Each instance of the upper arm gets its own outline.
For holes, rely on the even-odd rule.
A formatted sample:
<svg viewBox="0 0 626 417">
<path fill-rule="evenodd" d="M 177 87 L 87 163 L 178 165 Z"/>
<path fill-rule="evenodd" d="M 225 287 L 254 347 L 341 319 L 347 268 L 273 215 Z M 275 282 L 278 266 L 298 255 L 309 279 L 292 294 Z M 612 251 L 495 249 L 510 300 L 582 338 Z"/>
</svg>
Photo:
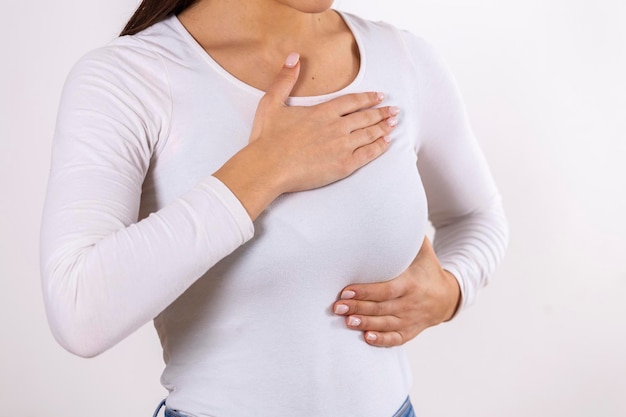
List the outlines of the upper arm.
<svg viewBox="0 0 626 417">
<path fill-rule="evenodd" d="M 487 162 L 472 129 L 460 90 L 453 75 L 439 53 L 431 46 L 419 38 L 409 37 L 419 85 L 418 118 L 418 166 L 428 201 L 429 217 L 435 228 L 446 224 L 453 219 L 483 208 L 498 196 L 498 192 Z"/>
</svg>

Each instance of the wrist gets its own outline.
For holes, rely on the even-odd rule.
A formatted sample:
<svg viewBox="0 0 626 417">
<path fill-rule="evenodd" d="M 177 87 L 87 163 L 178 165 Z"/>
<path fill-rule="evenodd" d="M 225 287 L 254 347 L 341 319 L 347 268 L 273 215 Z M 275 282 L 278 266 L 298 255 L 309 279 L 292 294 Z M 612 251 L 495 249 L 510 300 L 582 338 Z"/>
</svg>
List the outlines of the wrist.
<svg viewBox="0 0 626 417">
<path fill-rule="evenodd" d="M 446 270 L 442 270 L 448 285 L 450 297 L 450 302 L 447 309 L 444 322 L 450 321 L 455 317 L 458 312 L 462 300 L 462 296 L 459 283 L 455 276 L 450 272 Z"/>
<path fill-rule="evenodd" d="M 284 192 L 283 180 L 275 165 L 270 162 L 249 145 L 232 157 L 220 168 L 213 175 L 226 185 L 239 200 L 253 221 L 279 196 Z"/>
</svg>

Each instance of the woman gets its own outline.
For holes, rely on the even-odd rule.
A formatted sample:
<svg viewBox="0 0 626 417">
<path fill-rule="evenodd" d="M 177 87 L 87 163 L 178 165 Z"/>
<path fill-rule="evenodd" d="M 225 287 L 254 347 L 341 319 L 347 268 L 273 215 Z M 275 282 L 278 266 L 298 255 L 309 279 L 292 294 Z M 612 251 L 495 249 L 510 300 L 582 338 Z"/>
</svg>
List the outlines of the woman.
<svg viewBox="0 0 626 417">
<path fill-rule="evenodd" d="M 454 82 L 435 52 L 420 37 L 332 9 L 332 0 L 212 0 L 180 1 L 144 0 L 121 37 L 83 57 L 69 74 L 60 105 L 42 231 L 42 276 L 47 313 L 55 337 L 67 350 L 87 358 L 105 351 L 153 318 L 167 362 L 161 381 L 169 391 L 166 414 L 189 416 L 372 416 L 413 415 L 408 397 L 411 375 L 401 345 L 426 328 L 450 319 L 458 309 L 469 306 L 502 257 L 508 235 L 498 192 L 472 133 Z M 436 229 L 434 251 L 425 235 L 429 218 Z"/>
</svg>

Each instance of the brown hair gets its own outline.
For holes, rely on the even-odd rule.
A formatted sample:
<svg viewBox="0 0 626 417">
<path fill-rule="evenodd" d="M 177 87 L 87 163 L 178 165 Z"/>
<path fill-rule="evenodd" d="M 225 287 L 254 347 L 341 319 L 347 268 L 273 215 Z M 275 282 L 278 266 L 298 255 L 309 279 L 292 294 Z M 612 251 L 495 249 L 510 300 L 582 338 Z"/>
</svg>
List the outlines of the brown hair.
<svg viewBox="0 0 626 417">
<path fill-rule="evenodd" d="M 133 35 L 147 28 L 171 15 L 180 13 L 185 9 L 197 1 L 195 0 L 143 0 L 120 34 L 120 36 L 129 35 Z"/>
</svg>

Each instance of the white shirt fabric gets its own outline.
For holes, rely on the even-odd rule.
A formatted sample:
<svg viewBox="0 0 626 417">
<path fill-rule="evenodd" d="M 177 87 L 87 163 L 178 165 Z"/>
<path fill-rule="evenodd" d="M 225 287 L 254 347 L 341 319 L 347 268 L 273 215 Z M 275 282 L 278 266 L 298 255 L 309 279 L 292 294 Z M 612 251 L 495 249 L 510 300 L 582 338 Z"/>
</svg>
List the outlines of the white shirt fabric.
<svg viewBox="0 0 626 417">
<path fill-rule="evenodd" d="M 247 143 L 254 113 L 262 92 L 238 80 L 213 61 L 174 15 L 134 36 L 120 37 L 82 57 L 68 76 L 59 109 L 41 237 L 41 261 L 44 297 L 51 328 L 59 343 L 76 355 L 91 356 L 104 352 L 153 318 L 162 344 L 166 366 L 161 381 L 170 392 L 167 406 L 191 416 L 245 417 L 250 416 L 391 416 L 410 392 L 411 372 L 403 347 L 379 348 L 364 343 L 361 332 L 346 329 L 343 318 L 332 314 L 331 307 L 341 289 L 348 284 L 387 281 L 404 271 L 418 253 L 430 219 L 435 229 L 434 247 L 443 266 L 458 278 L 465 308 L 472 303 L 502 258 L 507 239 L 507 226 L 498 192 L 486 162 L 473 135 L 455 82 L 438 55 L 423 39 L 384 23 L 376 23 L 341 13 L 357 40 L 362 63 L 356 79 L 343 90 L 322 96 L 290 98 L 289 105 L 312 105 L 349 92 L 382 91 L 387 95 L 384 105 L 397 105 L 402 111 L 389 151 L 347 178 L 317 190 L 282 195 L 253 223 L 230 189 L 210 175 Z"/>
</svg>

